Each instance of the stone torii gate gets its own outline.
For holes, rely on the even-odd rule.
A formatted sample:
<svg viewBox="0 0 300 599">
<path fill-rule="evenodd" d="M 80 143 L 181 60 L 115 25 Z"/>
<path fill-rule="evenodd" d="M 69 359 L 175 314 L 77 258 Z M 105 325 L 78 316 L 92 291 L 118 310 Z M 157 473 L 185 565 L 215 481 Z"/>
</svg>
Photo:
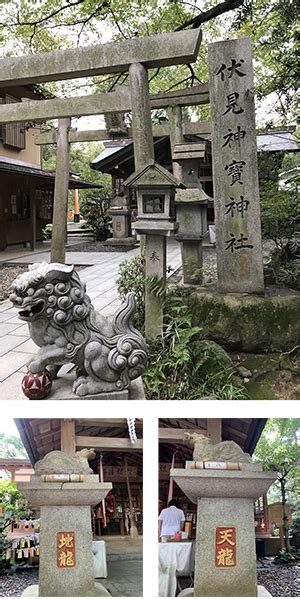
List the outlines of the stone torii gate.
<svg viewBox="0 0 300 599">
<path fill-rule="evenodd" d="M 36 135 L 35 140 L 35 145 L 57 144 L 56 164 L 60 166 L 56 173 L 55 183 L 53 225 L 52 246 L 52 261 L 59 261 L 60 257 L 64 255 L 64 248 L 66 233 L 67 180 L 69 169 L 69 157 L 70 143 L 101 141 L 111 139 L 106 129 L 98 130 L 76 131 L 71 128 L 71 120 L 67 118 L 60 118 L 58 129 Z M 165 135 L 170 135 L 172 149 L 175 143 L 182 140 L 184 125 L 181 118 L 181 106 L 191 106 L 207 104 L 209 100 L 208 83 L 170 92 L 150 95 L 150 109 L 167 108 L 169 117 L 169 125 L 160 125 L 152 127 L 153 137 Z M 193 134 L 211 131 L 210 123 L 186 123 L 186 132 Z M 174 174 L 178 179 L 182 180 L 182 170 L 179 164 L 174 161 L 173 166 Z M 127 137 L 133 137 L 133 128 L 127 128 Z M 119 87 L 119 91 L 124 91 L 127 87 Z M 65 202 L 61 201 L 65 196 Z"/>
<path fill-rule="evenodd" d="M 62 121 L 57 146 L 58 165 L 62 163 L 64 157 L 68 156 L 68 129 L 70 125 L 70 117 L 97 114 L 132 111 L 132 128 L 136 171 L 154 160 L 154 149 L 152 133 L 151 112 L 148 77 L 148 69 L 189 63 L 196 60 L 202 36 L 200 29 L 114 42 L 107 44 L 29 56 L 6 58 L 0 61 L 0 87 L 69 79 L 106 74 L 129 72 L 130 90 L 122 88 L 108 94 L 102 93 L 89 96 L 53 99 L 0 106 L 0 124 L 23 122 L 35 120 L 66 119 Z M 67 178 L 65 173 L 70 170 L 67 158 L 60 174 L 61 179 L 56 181 L 54 214 L 53 241 L 52 261 L 65 262 L 65 246 Z"/>
<path fill-rule="evenodd" d="M 6 58 L 1 61 L 1 76 L 0 87 L 6 85 L 12 86 L 23 83 L 51 81 L 118 72 L 135 71 L 131 64 L 142 64 L 146 74 L 148 68 L 177 64 L 196 60 L 201 37 L 200 30 L 189 35 L 185 32 L 178 34 L 167 34 L 91 47 L 20 58 Z M 68 132 L 71 122 L 69 117 L 80 115 L 103 114 L 113 112 L 123 112 L 131 109 L 135 96 L 138 96 L 135 106 L 140 104 L 140 96 L 149 97 L 148 80 L 144 82 L 142 93 L 138 92 L 139 77 L 134 84 L 132 72 L 130 76 L 131 86 L 131 95 L 126 87 L 109 94 L 99 94 L 91 96 L 27 102 L 23 104 L 14 104 L 11 112 L 8 106 L 1 107 L 0 122 L 6 123 L 55 118 L 61 119 L 57 143 L 57 163 L 60 167 L 57 171 L 54 196 L 53 235 L 51 261 L 64 262 L 65 254 L 66 211 L 69 167 L 69 145 Z M 135 153 L 140 157 L 141 163 L 153 154 L 153 145 L 150 110 L 147 105 L 149 114 L 147 119 L 144 111 L 137 117 L 133 107 L 133 130 L 140 121 L 141 129 L 147 131 L 144 136 L 134 132 Z M 150 128 L 143 125 L 145 119 L 150 122 Z"/>
</svg>

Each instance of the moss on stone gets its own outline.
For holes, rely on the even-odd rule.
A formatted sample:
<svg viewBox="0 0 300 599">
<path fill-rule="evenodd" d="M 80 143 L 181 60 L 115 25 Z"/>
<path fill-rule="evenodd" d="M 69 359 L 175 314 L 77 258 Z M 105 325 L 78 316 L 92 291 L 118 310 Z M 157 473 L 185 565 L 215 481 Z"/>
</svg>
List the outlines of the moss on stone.
<svg viewBox="0 0 300 599">
<path fill-rule="evenodd" d="M 191 294 L 187 301 L 192 309 L 194 326 L 202 326 L 204 337 L 211 339 L 230 349 L 237 349 L 241 351 L 286 351 L 300 343 L 300 292 L 288 293 L 284 295 L 260 296 L 241 294 L 222 294 L 210 292 L 197 291 Z"/>
</svg>

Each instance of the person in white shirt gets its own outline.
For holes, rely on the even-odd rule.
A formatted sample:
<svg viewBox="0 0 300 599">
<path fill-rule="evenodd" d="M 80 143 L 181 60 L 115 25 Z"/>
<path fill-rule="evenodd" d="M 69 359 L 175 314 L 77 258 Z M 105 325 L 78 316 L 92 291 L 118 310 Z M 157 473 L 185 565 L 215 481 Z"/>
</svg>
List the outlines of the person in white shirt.
<svg viewBox="0 0 300 599">
<path fill-rule="evenodd" d="M 162 510 L 159 516 L 158 521 L 158 529 L 159 539 L 164 536 L 173 536 L 177 532 L 179 532 L 183 530 L 185 520 L 185 516 L 184 512 L 180 508 L 179 502 L 175 499 L 171 499 L 168 504 L 168 507 Z"/>
</svg>

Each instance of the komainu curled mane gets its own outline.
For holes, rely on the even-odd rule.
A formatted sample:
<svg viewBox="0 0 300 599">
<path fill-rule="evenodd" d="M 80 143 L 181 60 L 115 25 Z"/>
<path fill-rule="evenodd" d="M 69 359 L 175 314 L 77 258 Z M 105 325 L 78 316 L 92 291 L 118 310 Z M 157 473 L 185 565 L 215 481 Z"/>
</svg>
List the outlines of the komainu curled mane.
<svg viewBox="0 0 300 599">
<path fill-rule="evenodd" d="M 77 366 L 77 378 L 74 384 L 74 392 L 80 396 L 121 390 L 127 388 L 130 382 L 142 374 L 147 364 L 147 351 L 146 344 L 141 334 L 132 326 L 132 319 L 135 309 L 134 294 L 128 294 L 124 303 L 111 319 L 101 316 L 93 307 L 90 299 L 86 293 L 86 287 L 72 266 L 42 263 L 32 265 L 27 272 L 21 274 L 13 281 L 10 299 L 19 312 L 19 318 L 28 323 L 31 337 L 40 348 L 28 365 L 29 371 L 35 373 L 48 369 L 55 375 L 61 365 L 71 362 Z"/>
</svg>

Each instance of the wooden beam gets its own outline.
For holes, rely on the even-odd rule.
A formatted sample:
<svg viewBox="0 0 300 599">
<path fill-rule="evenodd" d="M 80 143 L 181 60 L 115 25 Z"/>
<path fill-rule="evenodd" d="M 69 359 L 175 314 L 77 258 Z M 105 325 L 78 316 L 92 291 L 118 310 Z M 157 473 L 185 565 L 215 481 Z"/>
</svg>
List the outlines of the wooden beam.
<svg viewBox="0 0 300 599">
<path fill-rule="evenodd" d="M 206 431 L 198 428 L 197 429 L 185 428 L 179 429 L 181 428 L 159 428 L 159 441 L 163 443 L 171 443 L 169 444 L 178 443 L 184 443 L 184 436 L 185 432 L 202 434 L 206 435 Z"/>
<path fill-rule="evenodd" d="M 76 425 L 80 425 L 86 427 L 95 427 L 100 428 L 98 427 L 106 428 L 123 427 L 127 428 L 127 418 L 117 418 L 111 419 L 105 418 L 103 419 L 76 419 Z M 141 429 L 142 429 L 143 425 L 142 419 L 135 419 L 135 427 Z"/>
<path fill-rule="evenodd" d="M 61 451 L 62 451 L 70 455 L 74 455 L 76 451 L 75 438 L 75 419 L 61 419 Z"/>
<path fill-rule="evenodd" d="M 130 39 L 104 44 L 40 54 L 18 57 L 3 58 L 0 62 L 0 69 L 1 77 L 0 87 L 22 85 L 33 83 L 37 84 L 48 81 L 56 81 L 114 73 L 128 72 L 130 64 L 141 62 L 148 68 L 154 68 L 194 62 L 197 58 L 202 36 L 200 29 L 191 30 Z"/>
<path fill-rule="evenodd" d="M 95 141 L 112 141 L 112 138 L 108 134 L 107 130 L 96 130 L 76 131 L 71 129 L 69 133 L 69 143 L 79 143 Z M 198 135 L 211 133 L 211 126 L 210 122 L 200 122 L 183 122 L 182 125 L 183 133 L 186 135 L 191 134 Z M 40 133 L 35 136 L 35 144 L 40 145 L 55 144 L 57 135 L 56 128 L 48 132 Z M 152 127 L 153 133 L 153 137 L 161 137 L 169 135 L 169 124 L 164 125 L 155 125 Z M 127 128 L 127 137 L 117 139 L 132 139 L 132 128 Z"/>
<path fill-rule="evenodd" d="M 220 418 L 208 418 L 207 421 L 207 434 L 208 438 L 210 438 L 213 444 L 216 444 L 222 441 L 222 419 Z"/>
<path fill-rule="evenodd" d="M 110 451 L 142 451 L 143 447 L 143 439 L 138 439 L 134 444 L 127 438 L 90 436 L 76 435 L 75 439 L 76 441 L 76 447 L 80 448 L 84 447 L 88 447 Z"/>
</svg>

